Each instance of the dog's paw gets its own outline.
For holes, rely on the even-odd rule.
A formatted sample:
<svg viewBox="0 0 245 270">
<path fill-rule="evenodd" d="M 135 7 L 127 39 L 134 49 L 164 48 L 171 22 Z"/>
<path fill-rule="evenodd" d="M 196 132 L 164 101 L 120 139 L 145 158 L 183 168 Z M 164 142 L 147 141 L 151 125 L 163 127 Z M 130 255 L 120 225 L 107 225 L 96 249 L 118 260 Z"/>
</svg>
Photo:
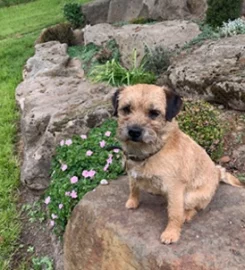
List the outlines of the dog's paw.
<svg viewBox="0 0 245 270">
<path fill-rule="evenodd" d="M 139 205 L 139 201 L 136 199 L 128 199 L 125 206 L 127 209 L 136 209 Z"/>
<path fill-rule="evenodd" d="M 170 244 L 178 241 L 180 236 L 180 231 L 175 229 L 167 229 L 169 230 L 165 230 L 161 235 L 161 243 L 166 244 Z"/>
</svg>

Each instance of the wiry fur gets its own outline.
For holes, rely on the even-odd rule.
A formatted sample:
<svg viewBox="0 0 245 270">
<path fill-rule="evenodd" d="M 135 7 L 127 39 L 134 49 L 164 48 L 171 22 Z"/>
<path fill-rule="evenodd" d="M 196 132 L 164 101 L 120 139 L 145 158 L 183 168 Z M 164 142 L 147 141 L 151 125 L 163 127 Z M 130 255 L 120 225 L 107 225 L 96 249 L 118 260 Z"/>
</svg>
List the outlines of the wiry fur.
<svg viewBox="0 0 245 270">
<path fill-rule="evenodd" d="M 181 99 L 176 95 L 171 93 L 168 88 L 164 87 L 163 88 L 152 85 L 134 85 L 121 90 L 115 94 L 114 105 L 117 111 L 118 117 L 118 137 L 121 142 L 126 158 L 126 167 L 130 182 L 130 194 L 125 206 L 128 208 L 137 208 L 139 204 L 140 188 L 155 194 L 167 195 L 168 203 L 168 224 L 161 236 L 161 241 L 166 244 L 178 241 L 180 235 L 182 224 L 186 221 L 190 221 L 197 211 L 205 208 L 211 200 L 217 188 L 220 181 L 236 186 L 242 186 L 239 180 L 230 174 L 225 172 L 222 168 L 216 166 L 207 154 L 205 150 L 201 147 L 193 140 L 179 129 L 174 117 L 181 108 Z M 127 130 L 133 125 L 137 125 L 143 129 L 141 140 L 136 142 L 131 140 Z M 149 112 L 152 108 L 158 111 L 159 115 L 154 119 L 149 116 Z M 124 111 L 125 105 L 130 107 L 130 113 Z M 129 157 L 136 157 L 137 160 Z"/>
</svg>

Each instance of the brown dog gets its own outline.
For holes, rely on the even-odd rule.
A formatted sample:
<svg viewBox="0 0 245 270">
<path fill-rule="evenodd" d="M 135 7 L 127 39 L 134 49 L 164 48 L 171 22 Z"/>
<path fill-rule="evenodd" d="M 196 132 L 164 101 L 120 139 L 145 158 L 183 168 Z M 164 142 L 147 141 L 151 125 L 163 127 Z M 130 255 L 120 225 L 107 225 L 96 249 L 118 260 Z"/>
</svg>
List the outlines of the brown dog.
<svg viewBox="0 0 245 270">
<path fill-rule="evenodd" d="M 182 224 L 186 221 L 190 221 L 197 211 L 203 209 L 208 205 L 212 198 L 220 181 L 236 186 L 243 186 L 240 181 L 220 167 L 215 165 L 203 148 L 202 148 L 193 140 L 179 129 L 174 117 L 178 114 L 182 106 L 182 102 L 181 98 L 166 87 L 161 87 L 150 85 L 139 84 L 134 86 L 129 86 L 122 90 L 118 90 L 113 97 L 113 103 L 115 110 L 115 115 L 118 115 L 118 130 L 117 135 L 122 144 L 126 159 L 126 167 L 130 182 L 130 194 L 126 204 L 127 209 L 134 209 L 138 207 L 139 203 L 139 197 L 141 188 L 151 193 L 158 194 L 167 195 L 168 205 L 168 224 L 161 236 L 161 242 L 167 244 L 178 241 L 180 235 Z"/>
</svg>

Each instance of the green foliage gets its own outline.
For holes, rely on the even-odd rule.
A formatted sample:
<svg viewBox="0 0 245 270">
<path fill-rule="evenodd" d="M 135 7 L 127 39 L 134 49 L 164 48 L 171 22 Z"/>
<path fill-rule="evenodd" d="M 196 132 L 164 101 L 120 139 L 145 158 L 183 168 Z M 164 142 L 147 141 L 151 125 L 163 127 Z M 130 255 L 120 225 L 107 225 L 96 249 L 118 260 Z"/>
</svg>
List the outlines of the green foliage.
<svg viewBox="0 0 245 270">
<path fill-rule="evenodd" d="M 118 46 L 115 41 L 116 40 L 110 40 L 102 47 L 96 45 L 92 43 L 82 46 L 73 46 L 68 48 L 68 54 L 72 57 L 76 57 L 81 60 L 83 67 L 84 70 L 86 74 L 89 73 L 92 68 L 97 65 L 101 64 L 105 64 L 108 60 L 115 59 L 118 61 L 120 60 L 120 55 L 119 51 Z"/>
<path fill-rule="evenodd" d="M 150 84 L 155 82 L 156 78 L 154 74 L 146 71 L 143 64 L 138 67 L 137 68 L 137 63 L 136 52 L 135 50 L 134 55 L 133 68 L 129 70 L 125 68 L 118 62 L 114 59 L 110 61 L 108 61 L 103 65 L 99 65 L 95 66 L 90 74 L 91 79 L 95 82 L 105 82 L 109 84 L 114 86 L 127 85 L 132 85 L 140 83 L 145 83 Z"/>
<path fill-rule="evenodd" d="M 181 130 L 190 136 L 200 145 L 206 150 L 213 160 L 216 160 L 221 157 L 222 153 L 223 145 L 223 138 L 224 130 L 218 118 L 218 112 L 213 106 L 208 103 L 201 101 L 185 101 L 184 108 L 178 116 L 177 119 Z"/>
<path fill-rule="evenodd" d="M 239 18 L 233 21 L 224 22 L 222 26 L 219 30 L 221 37 L 227 37 L 236 35 L 241 34 L 245 34 L 245 21 Z"/>
<path fill-rule="evenodd" d="M 85 24 L 85 18 L 81 10 L 81 4 L 75 3 L 67 3 L 66 5 L 65 3 L 63 10 L 65 19 L 70 23 L 71 23 L 74 28 L 83 27 Z"/>
<path fill-rule="evenodd" d="M 30 2 L 34 1 L 36 0 L 0 0 L 0 8 L 5 7 L 14 6 L 12 5 L 17 5 Z"/>
<path fill-rule="evenodd" d="M 207 1 L 208 5 L 208 8 L 206 14 L 206 22 L 212 26 L 215 27 L 220 26 L 224 23 L 222 22 L 226 22 L 229 20 L 233 20 L 238 18 L 241 14 L 242 0 L 209 0 Z"/>
<path fill-rule="evenodd" d="M 24 211 L 26 212 L 28 217 L 29 217 L 29 222 L 32 223 L 37 222 L 35 221 L 43 222 L 45 219 L 45 215 L 43 211 L 42 210 L 42 206 L 40 201 L 37 201 L 32 204 L 24 204 L 22 207 L 22 211 Z"/>
<path fill-rule="evenodd" d="M 51 202 L 47 205 L 51 223 L 54 222 L 54 232 L 60 236 L 63 234 L 67 221 L 74 207 L 85 194 L 97 187 L 102 179 L 112 180 L 117 178 L 123 171 L 121 163 L 121 153 L 106 150 L 106 146 L 119 145 L 115 138 L 117 122 L 113 120 L 106 120 L 101 126 L 90 131 L 89 135 L 86 139 L 76 136 L 72 138 L 72 144 L 68 146 L 65 144 L 62 146 L 57 147 L 56 155 L 53 160 L 52 165 L 51 183 L 46 193 L 46 200 L 50 197 Z M 94 172 L 96 174 L 91 177 L 85 175 L 86 171 Z M 77 178 L 77 182 L 73 184 L 71 178 L 75 176 Z M 102 148 L 100 144 L 104 141 L 107 144 Z M 71 197 L 71 191 L 75 195 L 76 199 Z M 65 164 L 68 168 L 64 168 Z"/>
<path fill-rule="evenodd" d="M 153 49 L 148 48 L 150 47 L 145 47 L 145 55 L 142 61 L 142 62 L 144 65 L 145 70 L 149 71 L 155 74 L 159 75 L 166 71 L 168 68 L 170 64 L 170 52 L 166 49 L 160 46 L 158 46 Z"/>
<path fill-rule="evenodd" d="M 51 270 L 55 269 L 53 267 L 53 262 L 49 257 L 45 256 L 43 257 L 36 257 L 32 258 L 32 269 L 35 270 L 43 270 L 43 269 L 47 270 Z"/>
<path fill-rule="evenodd" d="M 219 34 L 218 29 L 216 29 L 210 26 L 210 25 L 205 24 L 200 26 L 200 30 L 202 31 L 199 35 L 183 46 L 183 49 L 185 49 L 198 44 L 199 45 L 201 45 L 204 41 L 209 39 L 213 40 L 221 38 L 220 37 L 220 32 Z"/>
<path fill-rule="evenodd" d="M 74 44 L 74 40 L 75 38 L 70 24 L 65 23 L 61 23 L 43 30 L 41 34 L 36 43 L 44 43 L 50 41 L 58 41 L 61 43 L 67 43 L 69 46 Z"/>
<path fill-rule="evenodd" d="M 151 24 L 157 22 L 154 20 L 149 18 L 141 17 L 137 17 L 139 18 L 135 18 L 130 21 L 131 24 Z"/>
</svg>

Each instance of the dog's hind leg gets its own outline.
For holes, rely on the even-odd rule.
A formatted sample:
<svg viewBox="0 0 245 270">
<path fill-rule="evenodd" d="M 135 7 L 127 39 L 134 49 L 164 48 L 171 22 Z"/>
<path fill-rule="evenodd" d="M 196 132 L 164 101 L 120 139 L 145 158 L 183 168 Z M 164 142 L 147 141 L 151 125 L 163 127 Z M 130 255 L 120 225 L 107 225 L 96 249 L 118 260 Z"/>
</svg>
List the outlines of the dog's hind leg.
<svg viewBox="0 0 245 270">
<path fill-rule="evenodd" d="M 139 205 L 139 201 L 140 191 L 138 186 L 137 185 L 136 180 L 131 177 L 129 177 L 129 180 L 130 194 L 125 206 L 129 209 L 136 209 Z"/>
</svg>

